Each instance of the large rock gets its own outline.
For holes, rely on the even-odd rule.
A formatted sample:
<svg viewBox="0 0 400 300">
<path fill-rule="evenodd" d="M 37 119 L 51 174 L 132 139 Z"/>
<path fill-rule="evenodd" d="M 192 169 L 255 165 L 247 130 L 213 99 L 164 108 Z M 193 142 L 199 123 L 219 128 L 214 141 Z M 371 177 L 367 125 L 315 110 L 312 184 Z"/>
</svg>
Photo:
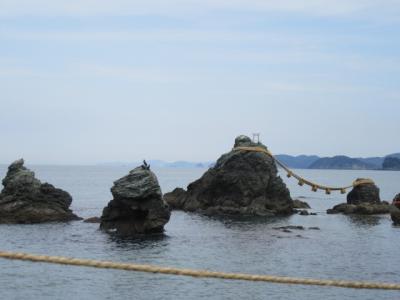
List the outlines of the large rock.
<svg viewBox="0 0 400 300">
<path fill-rule="evenodd" d="M 47 183 L 42 183 L 35 178 L 35 174 L 24 166 L 24 160 L 20 159 L 9 166 L 6 177 L 2 181 L 4 188 L 0 194 L 0 223 L 39 223 L 55 221 L 67 221 L 80 219 L 69 209 L 73 198 L 66 192 Z"/>
<path fill-rule="evenodd" d="M 210 168 L 202 177 L 189 185 L 186 191 L 180 189 L 176 189 L 171 193 L 166 194 L 164 198 L 173 208 L 188 211 L 209 214 L 235 214 L 269 216 L 280 215 L 287 215 L 293 213 L 293 203 L 289 191 L 283 181 L 277 174 L 277 168 L 272 157 L 265 153 L 253 151 L 247 151 L 234 149 L 231 151 L 221 156 L 214 167 Z M 235 141 L 234 147 L 260 147 L 266 149 L 264 145 L 257 143 L 253 143 L 247 136 L 239 136 Z"/>
<path fill-rule="evenodd" d="M 120 235 L 130 235 L 154 233 L 159 233 L 163 232 L 165 224 L 169 221 L 170 215 L 170 211 L 168 205 L 163 201 L 160 187 L 157 179 L 154 173 L 150 171 L 146 164 L 133 170 L 126 176 L 114 182 L 114 186 L 111 189 L 113 198 L 104 209 L 102 214 L 100 228 L 109 231 L 115 231 Z"/>
</svg>

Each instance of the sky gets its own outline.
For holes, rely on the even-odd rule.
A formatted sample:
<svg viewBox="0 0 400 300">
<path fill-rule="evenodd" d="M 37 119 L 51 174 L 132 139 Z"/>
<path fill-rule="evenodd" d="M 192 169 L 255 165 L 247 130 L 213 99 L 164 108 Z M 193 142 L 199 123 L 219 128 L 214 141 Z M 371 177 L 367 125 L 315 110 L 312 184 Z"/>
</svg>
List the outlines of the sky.
<svg viewBox="0 0 400 300">
<path fill-rule="evenodd" d="M 392 0 L 303 0 L 229 0 L 150 0 L 146 1 L 110 0 L 0 0 L 0 163 L 9 163 L 23 156 L 30 164 L 93 164 L 107 162 L 130 162 L 145 159 L 212 161 L 231 148 L 235 137 L 241 134 L 261 133 L 261 140 L 273 153 L 363 156 L 380 156 L 400 151 L 399 133 L 400 89 L 400 1 Z"/>
</svg>

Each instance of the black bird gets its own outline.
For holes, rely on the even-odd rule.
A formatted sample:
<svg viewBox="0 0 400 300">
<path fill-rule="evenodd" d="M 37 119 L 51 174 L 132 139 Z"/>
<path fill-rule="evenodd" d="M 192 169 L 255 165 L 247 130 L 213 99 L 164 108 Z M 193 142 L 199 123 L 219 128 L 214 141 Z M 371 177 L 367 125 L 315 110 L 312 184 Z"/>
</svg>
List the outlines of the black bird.
<svg viewBox="0 0 400 300">
<path fill-rule="evenodd" d="M 143 170 L 150 170 L 150 166 L 151 165 L 147 164 L 146 160 L 143 160 L 143 162 L 142 166 L 141 166 Z"/>
</svg>

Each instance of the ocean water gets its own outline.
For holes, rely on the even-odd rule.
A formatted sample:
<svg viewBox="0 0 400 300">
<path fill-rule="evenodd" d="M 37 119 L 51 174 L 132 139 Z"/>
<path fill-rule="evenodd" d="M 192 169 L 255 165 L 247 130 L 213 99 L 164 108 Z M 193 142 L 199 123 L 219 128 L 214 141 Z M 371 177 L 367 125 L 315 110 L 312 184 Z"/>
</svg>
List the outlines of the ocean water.
<svg viewBox="0 0 400 300">
<path fill-rule="evenodd" d="M 98 230 L 98 224 L 88 224 L 78 221 L 65 224 L 13 225 L 0 225 L 0 250 L 107 260 L 220 271 L 316 278 L 392 282 L 400 282 L 400 229 L 392 226 L 389 216 L 368 216 L 362 217 L 325 214 L 326 209 L 345 200 L 345 196 L 337 193 L 327 196 L 321 192 L 313 193 L 306 187 L 299 187 L 295 181 L 284 177 L 294 198 L 304 196 L 317 216 L 294 216 L 274 219 L 254 218 L 218 218 L 180 212 L 173 212 L 164 236 L 135 239 L 122 239 L 111 236 Z M 0 259 L 0 299 L 297 299 L 301 300 L 316 299 L 400 299 L 400 292 L 348 289 L 206 279 L 88 268 L 13 261 Z M 82 217 L 99 216 L 103 208 L 111 198 L 110 189 L 112 182 L 128 172 L 130 167 L 78 166 L 29 166 L 42 181 L 47 181 L 70 192 L 74 199 L 72 209 Z M 373 178 L 380 187 L 382 200 L 391 200 L 400 190 L 400 172 L 364 171 L 297 170 L 302 175 L 323 184 L 341 185 L 350 183 L 357 177 Z M 203 173 L 205 169 L 154 169 L 164 193 L 178 186 L 184 187 Z M 304 230 L 285 233 L 273 228 L 287 225 L 317 226 L 321 230 Z M 0 166 L 0 178 L 4 177 L 7 166 Z"/>
</svg>

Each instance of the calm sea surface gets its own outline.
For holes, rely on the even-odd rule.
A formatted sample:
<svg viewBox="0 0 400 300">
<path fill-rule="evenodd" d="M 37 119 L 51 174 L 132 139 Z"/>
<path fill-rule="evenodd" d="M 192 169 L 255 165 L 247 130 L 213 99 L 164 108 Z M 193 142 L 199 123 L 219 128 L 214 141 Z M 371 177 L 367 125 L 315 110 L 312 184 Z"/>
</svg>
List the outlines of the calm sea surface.
<svg viewBox="0 0 400 300">
<path fill-rule="evenodd" d="M 166 236 L 143 239 L 121 239 L 110 236 L 98 230 L 98 224 L 87 224 L 80 221 L 64 224 L 18 225 L 0 225 L 0 250 L 23 251 L 41 254 L 71 256 L 75 257 L 222 271 L 318 278 L 394 282 L 400 282 L 400 229 L 392 226 L 389 216 L 358 217 L 325 214 L 326 209 L 346 199 L 343 195 L 335 194 L 327 196 L 322 193 L 313 193 L 307 188 L 298 187 L 295 181 L 285 178 L 293 197 L 304 196 L 318 216 L 293 216 L 279 219 L 245 218 L 214 218 L 174 211 L 166 228 Z M 191 278 L 130 272 L 12 261 L 0 259 L 0 299 L 298 299 L 302 300 L 315 299 L 400 299 L 400 292 L 359 290 L 322 287 L 301 286 Z M 110 189 L 112 182 L 128 172 L 129 167 L 77 166 L 30 166 L 42 181 L 47 181 L 70 192 L 74 199 L 72 209 L 82 217 L 99 216 L 103 208 L 111 198 Z M 373 178 L 380 187 L 382 200 L 391 200 L 400 190 L 400 172 L 367 171 L 297 170 L 300 174 L 321 183 L 340 185 L 349 183 L 359 176 Z M 178 186 L 184 187 L 203 173 L 204 169 L 155 169 L 163 191 L 167 192 Z M 272 228 L 287 225 L 318 226 L 321 230 L 308 230 L 285 233 Z M 0 166 L 0 177 L 4 177 L 7 166 Z"/>
</svg>

